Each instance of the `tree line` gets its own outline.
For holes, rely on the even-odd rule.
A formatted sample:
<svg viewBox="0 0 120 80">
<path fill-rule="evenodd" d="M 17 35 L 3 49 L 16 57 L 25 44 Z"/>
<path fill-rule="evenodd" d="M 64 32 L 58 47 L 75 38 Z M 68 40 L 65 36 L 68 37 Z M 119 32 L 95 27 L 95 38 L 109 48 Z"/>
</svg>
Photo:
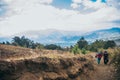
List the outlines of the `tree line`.
<svg viewBox="0 0 120 80">
<path fill-rule="evenodd" d="M 5 41 L 7 42 L 2 42 L 1 44 L 11 45 L 25 47 L 26 48 L 39 49 L 47 49 L 58 50 L 56 49 L 61 50 L 63 49 L 61 47 L 54 44 L 43 45 L 43 44 L 36 42 L 33 41 L 28 38 L 27 38 L 24 36 L 20 37 L 16 36 L 14 38 L 13 37 L 11 42 Z"/>
<path fill-rule="evenodd" d="M 16 36 L 14 38 L 13 37 L 11 42 L 9 42 L 7 41 L 0 44 L 2 44 L 11 45 L 24 47 L 28 48 L 37 49 L 44 49 L 59 50 L 68 50 L 76 54 L 77 53 L 83 52 L 81 53 L 85 54 L 87 50 L 88 51 L 95 51 L 95 52 L 102 48 L 105 49 L 112 48 L 116 46 L 115 42 L 112 40 L 105 41 L 103 40 L 97 40 L 92 43 L 89 44 L 87 40 L 86 41 L 84 37 L 79 38 L 81 39 L 79 40 L 78 40 L 76 44 L 73 46 L 65 48 L 63 48 L 60 46 L 53 44 L 44 45 L 40 43 L 35 42 L 29 39 L 24 36 L 20 37 Z"/>
</svg>

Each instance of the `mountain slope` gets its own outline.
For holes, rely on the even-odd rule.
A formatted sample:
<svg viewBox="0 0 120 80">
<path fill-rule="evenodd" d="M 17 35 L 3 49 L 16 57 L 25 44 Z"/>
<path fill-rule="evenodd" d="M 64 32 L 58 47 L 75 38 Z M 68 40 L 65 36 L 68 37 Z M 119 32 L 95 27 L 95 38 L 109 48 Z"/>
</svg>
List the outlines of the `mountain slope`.
<svg viewBox="0 0 120 80">
<path fill-rule="evenodd" d="M 89 33 L 84 34 L 83 37 L 84 35 L 86 39 L 90 39 L 92 40 L 96 39 L 94 40 L 98 39 L 109 40 L 115 40 L 120 38 L 120 28 L 110 28 L 112 29 L 107 29 L 94 31 Z"/>
<path fill-rule="evenodd" d="M 35 41 L 35 42 L 39 42 L 43 44 L 56 44 L 64 47 L 67 46 L 74 45 L 83 35 L 88 42 L 92 42 L 96 40 L 96 39 L 109 40 L 115 40 L 120 39 L 120 28 L 114 27 L 115 28 L 107 29 L 99 30 L 86 33 L 84 33 L 80 31 L 65 31 L 55 30 L 51 30 L 35 31 L 30 31 L 22 33 L 17 34 L 14 36 L 23 36 L 23 35 Z"/>
</svg>

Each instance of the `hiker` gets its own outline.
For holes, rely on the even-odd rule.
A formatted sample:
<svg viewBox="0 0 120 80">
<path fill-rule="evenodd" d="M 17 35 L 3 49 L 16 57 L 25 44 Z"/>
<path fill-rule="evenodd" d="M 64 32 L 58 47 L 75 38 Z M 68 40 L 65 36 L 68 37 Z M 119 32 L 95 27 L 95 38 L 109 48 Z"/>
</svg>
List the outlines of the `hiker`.
<svg viewBox="0 0 120 80">
<path fill-rule="evenodd" d="M 109 60 L 109 56 L 107 51 L 104 51 L 103 55 L 104 59 L 103 57 L 104 61 L 104 64 L 107 64 Z"/>
<path fill-rule="evenodd" d="M 102 51 L 98 53 L 97 53 L 95 57 L 97 58 L 97 62 L 99 65 L 102 57 L 102 53 L 103 55 Z"/>
</svg>

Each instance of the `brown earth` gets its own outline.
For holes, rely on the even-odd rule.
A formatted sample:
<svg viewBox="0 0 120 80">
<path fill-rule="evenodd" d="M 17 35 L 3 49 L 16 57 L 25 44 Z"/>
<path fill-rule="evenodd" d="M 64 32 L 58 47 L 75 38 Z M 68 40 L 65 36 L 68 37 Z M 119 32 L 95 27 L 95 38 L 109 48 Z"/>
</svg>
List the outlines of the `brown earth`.
<svg viewBox="0 0 120 80">
<path fill-rule="evenodd" d="M 57 51 L 43 50 L 35 50 L 24 48 L 12 46 L 0 45 L 0 80 L 113 80 L 114 70 L 113 66 L 109 65 L 104 65 L 103 62 L 99 65 L 97 65 L 94 57 L 95 55 L 95 53 L 90 53 L 90 54 L 85 56 L 81 55 L 75 55 L 71 54 L 68 52 Z"/>
</svg>

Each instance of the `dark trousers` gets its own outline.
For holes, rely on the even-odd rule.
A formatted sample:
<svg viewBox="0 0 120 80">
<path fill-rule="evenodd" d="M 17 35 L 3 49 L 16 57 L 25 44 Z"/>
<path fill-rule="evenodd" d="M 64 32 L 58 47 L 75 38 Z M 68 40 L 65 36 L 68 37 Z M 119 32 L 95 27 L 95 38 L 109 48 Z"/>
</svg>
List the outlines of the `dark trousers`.
<svg viewBox="0 0 120 80">
<path fill-rule="evenodd" d="M 97 58 L 97 63 L 100 64 L 101 58 Z"/>
<path fill-rule="evenodd" d="M 104 58 L 104 64 L 107 64 L 108 63 L 108 59 Z"/>
</svg>

